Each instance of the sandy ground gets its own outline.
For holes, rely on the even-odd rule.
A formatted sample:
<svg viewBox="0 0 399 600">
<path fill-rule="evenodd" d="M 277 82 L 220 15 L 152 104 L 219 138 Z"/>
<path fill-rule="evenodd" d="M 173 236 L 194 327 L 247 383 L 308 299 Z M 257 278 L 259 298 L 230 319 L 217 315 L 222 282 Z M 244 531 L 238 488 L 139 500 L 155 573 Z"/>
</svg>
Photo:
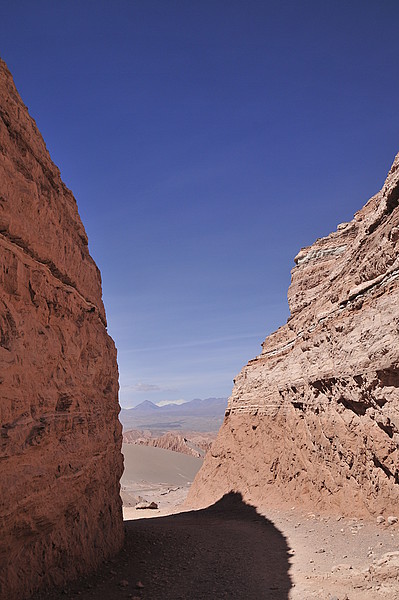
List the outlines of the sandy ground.
<svg viewBox="0 0 399 600">
<path fill-rule="evenodd" d="M 122 444 L 122 451 L 124 458 L 125 469 L 121 481 L 122 485 L 134 484 L 143 480 L 153 483 L 160 484 L 185 485 L 192 482 L 196 474 L 202 465 L 203 459 L 159 448 L 130 444 Z"/>
<path fill-rule="evenodd" d="M 290 582 L 289 589 L 274 590 L 272 595 L 270 589 L 265 589 L 259 598 L 274 598 L 294 600 L 376 600 L 380 599 L 399 600 L 399 524 L 378 524 L 374 519 L 369 520 L 323 515 L 300 511 L 296 508 L 278 510 L 265 507 L 258 507 L 255 512 L 273 526 L 284 541 L 288 558 L 287 573 Z M 188 487 L 170 498 L 170 504 L 165 506 L 155 490 L 151 499 L 160 501 L 160 510 L 140 511 L 124 507 L 124 519 L 135 520 L 139 518 L 144 521 L 156 518 L 151 528 L 157 529 L 157 518 L 174 514 L 183 516 L 184 506 L 178 504 L 184 500 Z M 241 576 L 250 578 L 253 566 L 248 564 L 245 558 L 245 563 L 248 573 L 241 570 Z M 264 553 L 270 546 L 270 539 L 265 536 L 260 551 Z M 266 572 L 275 562 L 268 557 L 263 563 L 263 568 Z M 240 596 L 236 586 L 230 598 L 249 598 L 248 594 Z M 220 520 L 224 519 L 231 524 L 231 516 L 219 511 Z M 242 535 L 252 536 L 251 529 L 246 522 Z M 207 515 L 206 511 L 198 511 L 198 522 Z M 239 521 L 245 512 L 236 511 L 236 517 Z M 201 594 L 187 597 L 202 598 Z M 190 525 L 187 516 L 186 525 Z M 225 511 L 229 512 L 228 503 Z M 237 551 L 232 548 L 229 553 Z"/>
<path fill-rule="evenodd" d="M 283 534 L 290 549 L 290 572 L 293 586 L 288 597 L 292 600 L 314 599 L 361 600 L 399 600 L 399 530 L 397 525 L 377 524 L 374 520 L 369 522 L 363 520 L 317 515 L 310 513 L 302 513 L 297 510 L 281 511 L 263 509 L 261 513 L 266 515 Z"/>
<path fill-rule="evenodd" d="M 105 564 L 98 573 L 50 594 L 36 596 L 35 600 L 53 600 L 57 598 L 150 600 L 210 600 L 223 598 L 249 600 L 269 599 L 274 600 L 399 600 L 399 531 L 397 525 L 376 524 L 354 519 L 342 519 L 302 513 L 297 510 L 281 511 L 262 510 L 267 517 L 243 503 L 237 495 L 231 495 L 212 507 L 199 511 L 177 512 L 182 509 L 177 506 L 165 506 L 159 510 L 147 510 L 125 509 L 126 542 L 123 551 L 113 560 Z M 387 553 L 394 553 L 388 560 Z"/>
<path fill-rule="evenodd" d="M 123 444 L 122 449 L 125 461 L 125 470 L 121 482 L 121 493 L 125 513 L 130 515 L 129 519 L 138 512 L 134 509 L 127 513 L 128 507 L 134 507 L 138 501 L 154 502 L 162 509 L 162 513 L 168 513 L 172 511 L 184 501 L 187 495 L 189 487 L 202 464 L 203 460 L 198 458 L 158 448 L 128 444 Z"/>
<path fill-rule="evenodd" d="M 177 483 L 168 480 L 164 470 L 161 485 L 152 459 L 160 449 L 143 447 L 144 451 L 150 451 L 152 476 L 146 471 L 147 480 L 134 480 L 137 467 L 128 467 L 123 480 L 127 500 L 137 498 L 156 502 L 159 508 L 155 510 L 139 510 L 127 505 L 124 509 L 126 540 L 122 552 L 93 575 L 46 594 L 37 594 L 33 600 L 51 600 L 66 598 L 88 600 L 218 600 L 223 598 L 241 600 L 399 600 L 399 525 L 352 519 L 308 513 L 295 508 L 273 509 L 266 507 L 256 509 L 244 503 L 239 495 L 232 494 L 205 510 L 192 511 L 182 508 L 193 474 L 190 469 L 199 465 L 189 462 L 197 459 L 177 454 L 178 470 L 170 462 L 170 457 L 163 450 L 159 453 L 161 470 L 165 459 L 172 479 L 178 473 Z M 180 456 L 190 461 L 180 462 Z"/>
</svg>

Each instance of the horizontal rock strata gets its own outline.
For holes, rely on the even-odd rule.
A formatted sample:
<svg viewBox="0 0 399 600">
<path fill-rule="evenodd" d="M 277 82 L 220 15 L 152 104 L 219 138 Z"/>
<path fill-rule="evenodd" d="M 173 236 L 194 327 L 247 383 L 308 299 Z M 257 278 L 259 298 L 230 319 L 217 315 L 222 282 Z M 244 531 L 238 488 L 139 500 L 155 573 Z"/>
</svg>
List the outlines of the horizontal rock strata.
<svg viewBox="0 0 399 600">
<path fill-rule="evenodd" d="M 380 192 L 368 201 L 351 222 L 340 224 L 335 232 L 300 251 L 295 260 L 288 296 L 291 315 L 287 323 L 266 339 L 261 354 L 247 364 L 236 379 L 223 426 L 192 487 L 189 498 L 190 505 L 205 505 L 231 490 L 241 491 L 245 498 L 260 503 L 288 501 L 349 514 L 369 513 L 396 514 L 399 498 L 399 249 L 399 158 L 398 154 Z"/>
<path fill-rule="evenodd" d="M 188 433 L 183 435 L 176 431 L 171 431 L 159 436 L 154 435 L 148 430 L 129 430 L 123 433 L 123 441 L 128 444 L 141 445 L 156 447 L 200 458 L 204 456 L 206 451 L 211 447 L 212 441 L 217 435 L 193 433 L 193 436 Z"/>
<path fill-rule="evenodd" d="M 79 216 L 74 197 L 61 180 L 59 171 L 51 160 L 42 137 L 18 94 L 6 65 L 0 60 L 0 595 L 1 599 L 27 598 L 35 589 L 63 582 L 97 566 L 102 560 L 120 548 L 123 538 L 119 480 L 123 469 L 121 428 L 118 419 L 118 375 L 114 343 L 107 334 L 99 271 L 89 254 L 87 237 Z"/>
</svg>

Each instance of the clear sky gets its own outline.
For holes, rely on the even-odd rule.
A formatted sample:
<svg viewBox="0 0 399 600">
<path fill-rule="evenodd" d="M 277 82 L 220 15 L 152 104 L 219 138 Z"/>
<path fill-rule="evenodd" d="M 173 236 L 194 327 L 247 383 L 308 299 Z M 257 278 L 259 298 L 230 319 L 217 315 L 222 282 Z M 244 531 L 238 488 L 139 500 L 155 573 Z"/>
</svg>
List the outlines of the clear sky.
<svg viewBox="0 0 399 600">
<path fill-rule="evenodd" d="M 66 184 L 73 190 L 89 239 L 90 251 L 102 271 L 104 299 L 110 332 L 118 347 L 122 406 L 130 407 L 145 399 L 157 401 L 230 395 L 233 378 L 246 362 L 258 354 L 264 337 L 286 321 L 288 314 L 286 295 L 295 253 L 351 217 L 381 186 L 399 145 L 399 78 L 397 74 L 399 6 L 398 0 L 106 0 L 17 0 L 2 4 L 0 19 L 0 53 L 12 72 L 19 91 L 41 131 Z"/>
</svg>

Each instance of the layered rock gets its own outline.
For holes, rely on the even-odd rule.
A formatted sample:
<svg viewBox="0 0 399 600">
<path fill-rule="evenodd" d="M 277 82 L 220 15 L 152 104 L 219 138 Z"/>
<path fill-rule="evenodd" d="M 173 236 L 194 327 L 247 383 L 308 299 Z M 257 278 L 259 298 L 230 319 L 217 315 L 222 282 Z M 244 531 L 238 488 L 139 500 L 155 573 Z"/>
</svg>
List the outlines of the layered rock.
<svg viewBox="0 0 399 600">
<path fill-rule="evenodd" d="M 198 458 L 203 457 L 210 447 L 215 436 L 209 434 L 187 433 L 187 437 L 176 431 L 170 431 L 160 436 L 153 436 L 152 432 L 145 430 L 129 430 L 123 433 L 123 441 L 129 444 L 142 445 L 160 448 L 177 452 Z"/>
<path fill-rule="evenodd" d="M 291 315 L 287 323 L 266 339 L 261 354 L 247 364 L 236 379 L 223 426 L 191 489 L 189 503 L 197 506 L 209 503 L 231 490 L 240 491 L 245 498 L 261 504 L 284 501 L 352 514 L 362 512 L 395 514 L 399 499 L 399 210 L 399 154 L 395 159 L 382 190 L 368 201 L 351 222 L 340 224 L 335 232 L 300 251 L 295 260 L 288 296 Z"/>
<path fill-rule="evenodd" d="M 100 274 L 89 253 L 86 233 L 79 217 L 75 199 L 61 180 L 59 170 L 52 162 L 40 133 L 18 94 L 6 65 L 0 60 L 0 454 L 0 599 L 26 598 L 36 588 L 63 582 L 97 566 L 102 560 L 118 550 L 122 544 L 123 534 L 119 481 L 123 468 L 121 427 L 118 420 L 118 377 L 115 345 L 106 330 L 105 310 L 102 303 Z"/>
</svg>

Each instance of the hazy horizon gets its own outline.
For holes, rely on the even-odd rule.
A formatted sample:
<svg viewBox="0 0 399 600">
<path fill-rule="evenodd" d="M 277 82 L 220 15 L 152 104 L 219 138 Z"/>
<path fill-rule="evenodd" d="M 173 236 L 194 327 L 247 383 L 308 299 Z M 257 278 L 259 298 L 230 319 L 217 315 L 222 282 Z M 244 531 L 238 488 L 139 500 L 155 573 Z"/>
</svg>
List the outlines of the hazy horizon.
<svg viewBox="0 0 399 600">
<path fill-rule="evenodd" d="M 136 403 L 128 406 L 121 407 L 126 410 L 133 408 L 135 408 L 140 405 L 146 402 L 149 402 L 160 408 L 172 405 L 177 406 L 182 406 L 183 404 L 187 404 L 196 400 L 206 401 L 207 400 L 222 399 L 227 401 L 229 399 L 226 397 L 211 397 L 207 398 L 192 398 L 185 400 L 181 399 L 175 400 L 163 400 L 158 402 L 154 402 L 147 398 Z"/>
</svg>

